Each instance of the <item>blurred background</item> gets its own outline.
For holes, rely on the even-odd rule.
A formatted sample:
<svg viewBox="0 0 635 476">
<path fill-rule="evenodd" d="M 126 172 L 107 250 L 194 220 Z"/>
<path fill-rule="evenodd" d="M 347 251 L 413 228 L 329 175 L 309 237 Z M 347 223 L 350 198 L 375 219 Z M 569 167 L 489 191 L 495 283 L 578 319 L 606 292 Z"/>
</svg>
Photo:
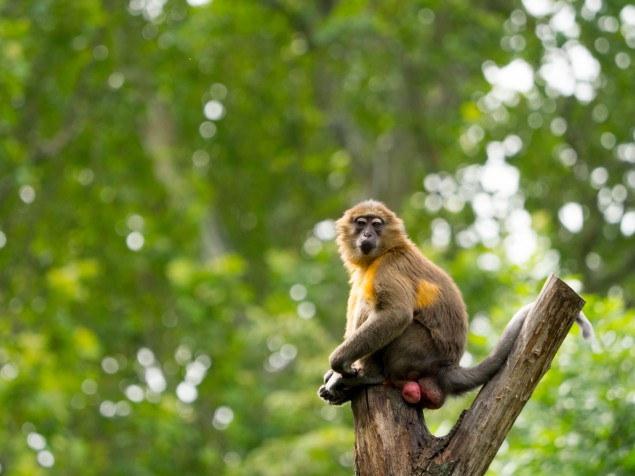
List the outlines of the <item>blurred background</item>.
<svg viewBox="0 0 635 476">
<path fill-rule="evenodd" d="M 635 473 L 635 310 L 635 4 L 623 1 L 585 0 L 468 1 L 130 0 L 0 0 L 0 447 L 0 475 L 352 475 L 353 434 L 350 407 L 327 407 L 316 395 L 330 353 L 343 335 L 348 280 L 334 245 L 333 221 L 358 199 L 381 199 L 402 216 L 412 239 L 457 280 L 472 316 L 465 366 L 480 360 L 492 347 L 515 309 L 535 298 L 550 271 L 562 277 L 588 300 L 585 309 L 597 332 L 594 344 L 585 343 L 575 327 L 493 462 L 489 475 L 623 475 Z M 425 416 L 437 436 L 448 432 L 474 394 Z"/>
</svg>

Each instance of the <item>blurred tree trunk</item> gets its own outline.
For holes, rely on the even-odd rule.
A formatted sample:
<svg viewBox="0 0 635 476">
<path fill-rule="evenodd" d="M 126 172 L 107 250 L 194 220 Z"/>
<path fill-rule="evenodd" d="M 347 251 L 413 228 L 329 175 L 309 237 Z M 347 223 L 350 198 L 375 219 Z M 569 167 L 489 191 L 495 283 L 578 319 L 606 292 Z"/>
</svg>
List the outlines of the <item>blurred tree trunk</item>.
<svg viewBox="0 0 635 476">
<path fill-rule="evenodd" d="M 422 413 L 419 409 L 404 402 L 399 391 L 387 386 L 375 386 L 364 388 L 352 402 L 355 425 L 355 469 L 357 475 L 481 475 L 485 473 L 510 429 L 542 377 L 549 368 L 552 360 L 584 304 L 584 300 L 558 278 L 551 274 L 526 321 L 504 368 L 482 389 L 469 410 L 464 412 L 452 431 L 446 436 L 437 438 L 428 431 Z"/>
</svg>

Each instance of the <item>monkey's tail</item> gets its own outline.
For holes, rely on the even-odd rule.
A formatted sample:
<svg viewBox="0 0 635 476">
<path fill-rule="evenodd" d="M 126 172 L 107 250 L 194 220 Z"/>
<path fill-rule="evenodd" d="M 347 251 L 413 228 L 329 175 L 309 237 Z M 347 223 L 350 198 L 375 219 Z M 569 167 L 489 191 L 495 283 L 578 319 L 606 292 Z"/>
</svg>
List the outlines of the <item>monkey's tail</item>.
<svg viewBox="0 0 635 476">
<path fill-rule="evenodd" d="M 533 303 L 521 308 L 512 318 L 506 328 L 500 340 L 492 351 L 481 363 L 476 366 L 471 368 L 455 367 L 447 367 L 441 371 L 439 375 L 440 385 L 447 393 L 457 395 L 468 391 L 483 385 L 495 375 L 505 362 L 522 327 L 523 323 L 533 304 Z"/>
<path fill-rule="evenodd" d="M 534 304 L 534 302 L 523 307 L 512 317 L 501 338 L 490 354 L 479 364 L 473 368 L 447 367 L 440 372 L 439 376 L 440 384 L 447 393 L 457 395 L 481 386 L 492 378 L 504 364 L 523 325 L 524 321 Z M 590 340 L 594 335 L 593 327 L 585 315 L 581 311 L 576 319 L 585 340 Z"/>
<path fill-rule="evenodd" d="M 592 326 L 590 322 L 584 313 L 580 311 L 580 313 L 576 319 L 576 322 L 580 328 L 582 332 L 583 338 L 588 341 L 594 337 L 594 331 Z"/>
</svg>

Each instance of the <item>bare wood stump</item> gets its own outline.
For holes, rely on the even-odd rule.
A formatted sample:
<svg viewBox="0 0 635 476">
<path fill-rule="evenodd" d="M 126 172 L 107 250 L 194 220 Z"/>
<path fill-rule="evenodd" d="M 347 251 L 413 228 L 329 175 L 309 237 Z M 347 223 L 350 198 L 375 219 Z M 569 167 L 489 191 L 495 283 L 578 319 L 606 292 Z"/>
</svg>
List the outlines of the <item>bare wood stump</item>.
<svg viewBox="0 0 635 476">
<path fill-rule="evenodd" d="M 431 435 L 427 428 L 421 410 L 403 401 L 399 390 L 386 386 L 364 387 L 351 402 L 355 424 L 355 470 L 357 475 L 365 476 L 376 475 L 449 475 L 463 476 L 484 474 L 510 429 L 542 377 L 550 367 L 551 362 L 583 306 L 585 301 L 556 276 L 551 275 L 547 280 L 516 341 L 505 366 L 480 392 L 469 410 L 465 412 L 449 434 L 440 438 Z"/>
</svg>

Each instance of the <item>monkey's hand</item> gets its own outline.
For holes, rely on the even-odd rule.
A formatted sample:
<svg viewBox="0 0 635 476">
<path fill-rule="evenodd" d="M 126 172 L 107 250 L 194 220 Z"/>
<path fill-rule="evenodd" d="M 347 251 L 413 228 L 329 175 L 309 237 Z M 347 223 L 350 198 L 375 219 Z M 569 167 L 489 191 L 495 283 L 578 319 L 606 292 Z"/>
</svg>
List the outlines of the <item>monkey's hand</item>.
<svg viewBox="0 0 635 476">
<path fill-rule="evenodd" d="M 333 405 L 340 405 L 350 400 L 354 389 L 346 384 L 342 375 L 330 369 L 324 376 L 325 382 L 318 390 L 318 394 L 326 403 Z"/>
<path fill-rule="evenodd" d="M 339 347 L 329 356 L 329 363 L 332 370 L 337 373 L 341 374 L 341 376 L 348 378 L 354 378 L 358 375 L 358 370 L 352 366 L 353 362 L 345 359 L 342 352 Z"/>
<path fill-rule="evenodd" d="M 325 374 L 323 378 L 323 383 L 326 384 L 330 379 L 335 372 L 333 369 L 329 369 Z"/>
</svg>

